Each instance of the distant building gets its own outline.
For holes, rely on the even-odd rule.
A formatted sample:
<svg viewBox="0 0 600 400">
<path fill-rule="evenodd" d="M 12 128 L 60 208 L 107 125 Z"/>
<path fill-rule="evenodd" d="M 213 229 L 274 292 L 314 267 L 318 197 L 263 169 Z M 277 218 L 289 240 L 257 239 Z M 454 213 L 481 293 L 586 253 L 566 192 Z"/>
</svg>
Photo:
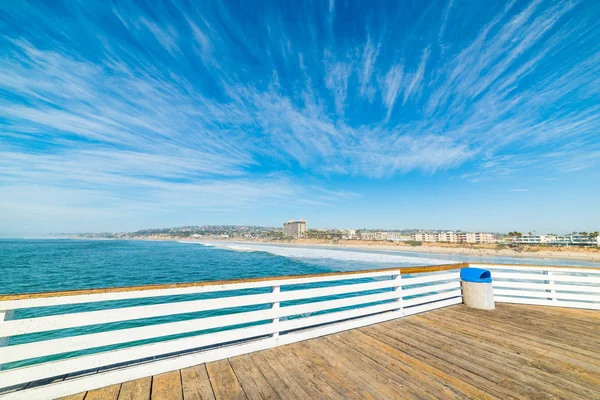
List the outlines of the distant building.
<svg viewBox="0 0 600 400">
<path fill-rule="evenodd" d="M 342 232 L 342 239 L 349 240 L 356 240 L 360 238 L 357 235 L 356 230 L 352 229 L 343 229 Z"/>
<path fill-rule="evenodd" d="M 412 235 L 412 240 L 422 242 L 462 243 L 494 243 L 495 239 L 494 235 L 490 233 L 478 232 L 460 232 L 446 231 L 448 232 L 426 233 L 417 233 Z"/>
<path fill-rule="evenodd" d="M 456 233 L 452 231 L 447 231 L 449 232 L 439 232 L 435 234 L 435 241 L 438 242 L 445 242 L 454 243 L 458 241 L 458 237 Z"/>
<path fill-rule="evenodd" d="M 416 233 L 415 235 L 414 233 L 412 238 L 414 241 L 425 242 L 435 242 L 436 238 L 435 234 L 425 233 Z"/>
<path fill-rule="evenodd" d="M 383 241 L 386 240 L 386 232 L 378 232 L 362 231 L 361 233 L 360 231 L 360 236 L 361 240 L 379 241 Z"/>
<path fill-rule="evenodd" d="M 457 235 L 458 242 L 465 243 L 477 243 L 475 244 L 484 243 L 495 243 L 495 237 L 492 233 L 478 232 L 459 232 Z"/>
<path fill-rule="evenodd" d="M 386 236 L 386 240 L 391 241 L 407 241 L 411 240 L 411 237 L 409 236 L 404 235 L 400 232 L 386 232 L 385 235 Z"/>
<path fill-rule="evenodd" d="M 514 243 L 533 245 L 540 245 L 542 244 L 552 246 L 600 246 L 600 237 L 583 235 L 568 235 L 564 236 L 546 235 L 524 235 L 513 239 Z"/>
<path fill-rule="evenodd" d="M 574 235 L 570 235 L 571 245 L 590 246 L 600 246 L 600 236 L 594 236 Z"/>
<path fill-rule="evenodd" d="M 291 220 L 283 224 L 283 230 L 284 236 L 297 238 L 301 238 L 306 236 L 307 228 L 307 224 L 305 220 L 301 219 L 297 221 Z"/>
<path fill-rule="evenodd" d="M 521 236 L 514 239 L 514 242 L 522 244 L 530 244 L 534 245 L 543 244 L 547 244 L 552 242 L 556 240 L 556 236 L 539 235 L 523 235 L 525 236 Z"/>
</svg>

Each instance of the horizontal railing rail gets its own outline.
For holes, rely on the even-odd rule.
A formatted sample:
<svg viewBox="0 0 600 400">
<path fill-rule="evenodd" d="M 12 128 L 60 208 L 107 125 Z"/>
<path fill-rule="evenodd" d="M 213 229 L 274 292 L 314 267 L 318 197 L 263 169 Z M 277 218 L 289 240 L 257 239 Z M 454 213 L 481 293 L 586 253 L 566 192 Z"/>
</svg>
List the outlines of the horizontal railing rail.
<svg viewBox="0 0 600 400">
<path fill-rule="evenodd" d="M 437 266 L 382 269 L 294 276 L 286 276 L 220 281 L 9 295 L 0 296 L 0 399 L 38 399 L 54 398 L 207 362 L 291 343 L 461 303 L 462 295 L 459 270 L 467 266 L 492 270 L 494 297 L 496 302 L 503 302 L 594 309 L 600 309 L 600 268 L 460 263 Z"/>
<path fill-rule="evenodd" d="M 0 296 L 0 336 L 0 389 L 2 398 L 54 398 L 215 360 L 295 342 L 451 305 L 462 302 L 459 270 L 468 264 L 452 264 L 439 266 L 383 269 L 298 276 L 290 276 L 228 281 L 191 283 Z M 54 382 L 40 387 L 36 382 Z"/>
<path fill-rule="evenodd" d="M 600 310 L 600 269 L 594 268 L 551 266 L 512 265 L 494 264 L 470 264 L 471 267 L 488 269 L 492 272 L 494 297 L 495 301 L 520 304 L 540 305 Z"/>
</svg>

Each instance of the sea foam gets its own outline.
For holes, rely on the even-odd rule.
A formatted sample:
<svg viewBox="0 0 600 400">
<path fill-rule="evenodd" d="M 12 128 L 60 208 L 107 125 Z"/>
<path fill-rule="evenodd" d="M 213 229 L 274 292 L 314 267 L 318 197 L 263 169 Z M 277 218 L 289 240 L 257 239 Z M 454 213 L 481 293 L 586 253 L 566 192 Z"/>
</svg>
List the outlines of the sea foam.
<svg viewBox="0 0 600 400">
<path fill-rule="evenodd" d="M 272 254 L 289 258 L 316 259 L 329 259 L 347 261 L 375 263 L 388 263 L 418 265 L 432 265 L 447 264 L 449 260 L 419 257 L 381 253 L 366 252 L 347 250 L 335 250 L 315 248 L 275 246 L 255 244 L 221 243 L 218 244 L 202 242 L 195 242 L 204 245 L 212 245 L 217 248 L 242 252 L 266 252 Z"/>
</svg>

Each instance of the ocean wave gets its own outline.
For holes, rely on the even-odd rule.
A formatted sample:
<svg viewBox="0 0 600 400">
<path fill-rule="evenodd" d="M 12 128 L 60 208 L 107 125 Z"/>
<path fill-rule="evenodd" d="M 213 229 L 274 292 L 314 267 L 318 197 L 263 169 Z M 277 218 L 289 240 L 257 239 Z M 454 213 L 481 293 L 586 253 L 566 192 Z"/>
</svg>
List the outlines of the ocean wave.
<svg viewBox="0 0 600 400">
<path fill-rule="evenodd" d="M 208 247 L 215 247 L 215 244 L 211 243 L 194 241 L 189 241 L 181 240 L 177 242 L 179 243 L 190 244 L 197 244 L 202 245 Z"/>
<path fill-rule="evenodd" d="M 220 244 L 214 247 L 218 248 L 242 252 L 266 252 L 272 254 L 289 258 L 322 259 L 330 259 L 346 261 L 377 263 L 389 263 L 419 265 L 436 265 L 448 263 L 448 260 L 400 255 L 380 253 L 363 252 L 348 250 L 336 250 L 296 247 L 272 246 L 267 245 L 241 244 L 230 243 L 226 244 Z"/>
</svg>

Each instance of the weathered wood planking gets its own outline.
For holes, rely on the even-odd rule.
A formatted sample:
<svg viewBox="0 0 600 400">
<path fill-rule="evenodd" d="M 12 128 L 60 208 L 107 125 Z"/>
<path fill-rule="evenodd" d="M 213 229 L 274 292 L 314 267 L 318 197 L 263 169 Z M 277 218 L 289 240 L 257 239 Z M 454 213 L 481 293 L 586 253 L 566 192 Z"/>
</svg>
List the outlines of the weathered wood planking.
<svg viewBox="0 0 600 400">
<path fill-rule="evenodd" d="M 146 400 L 150 399 L 151 393 L 152 381 L 152 377 L 147 377 L 123 383 L 119 395 L 118 400 Z"/>
<path fill-rule="evenodd" d="M 207 371 L 206 364 L 196 366 L 180 370 L 181 371 L 184 400 L 215 400 L 215 396 L 212 387 Z"/>
</svg>

